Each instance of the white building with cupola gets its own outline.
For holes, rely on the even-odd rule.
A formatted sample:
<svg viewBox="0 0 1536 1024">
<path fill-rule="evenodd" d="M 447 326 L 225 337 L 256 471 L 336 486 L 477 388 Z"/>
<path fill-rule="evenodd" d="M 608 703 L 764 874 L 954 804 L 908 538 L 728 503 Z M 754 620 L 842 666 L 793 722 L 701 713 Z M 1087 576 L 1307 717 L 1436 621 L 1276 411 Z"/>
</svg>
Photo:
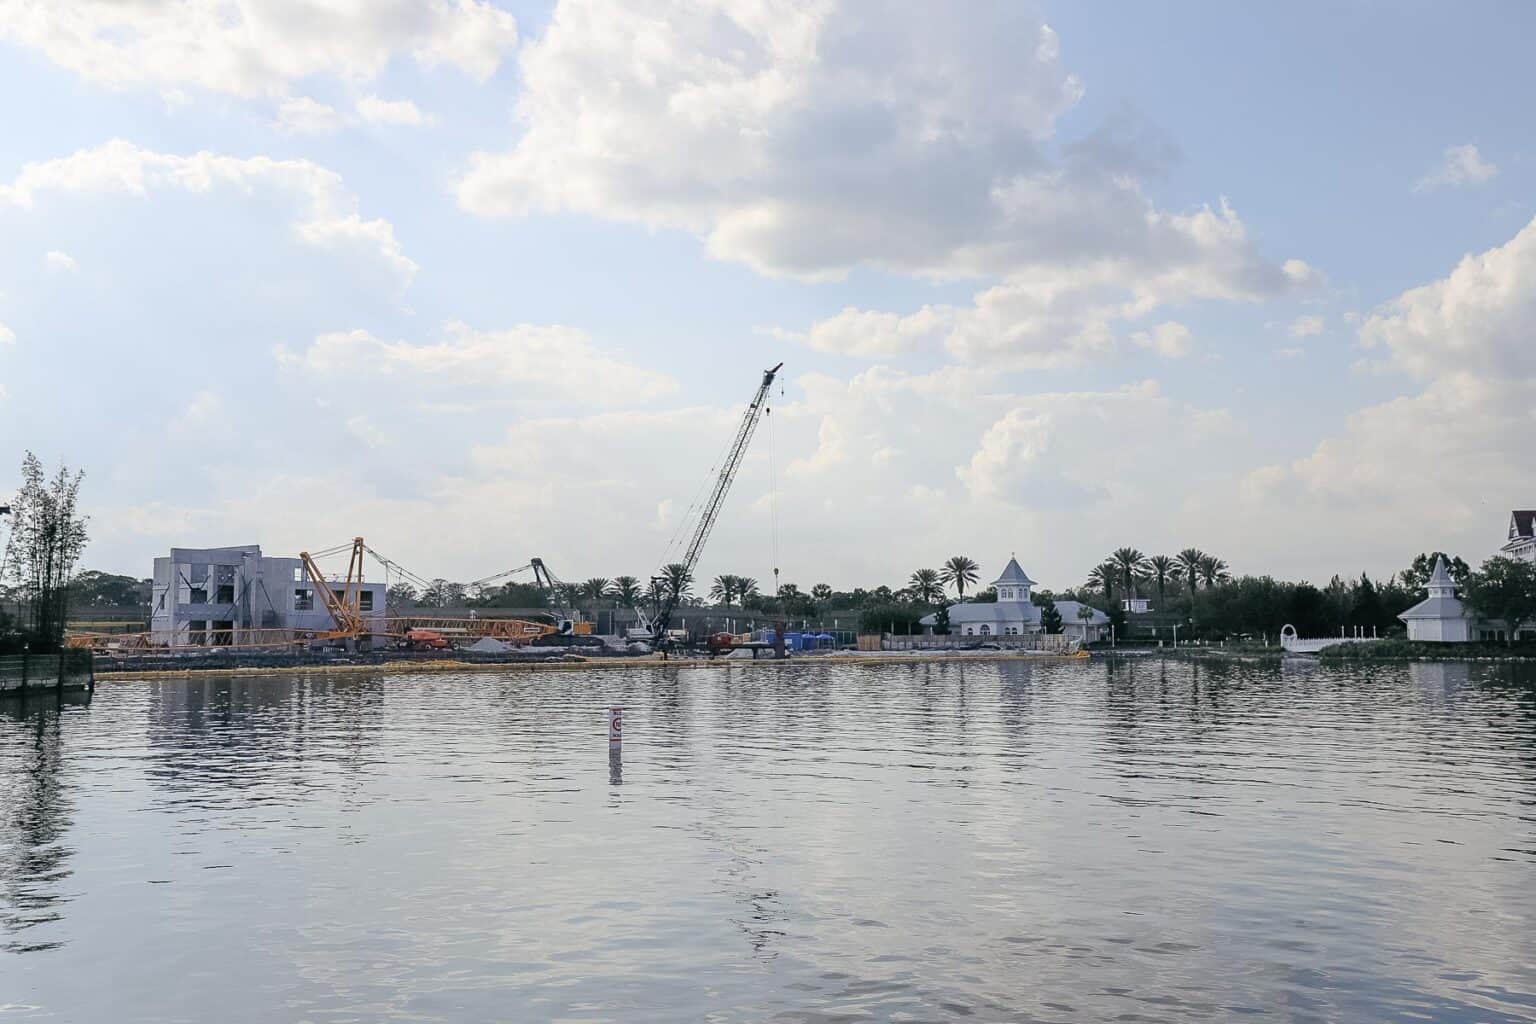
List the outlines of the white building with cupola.
<svg viewBox="0 0 1536 1024">
<path fill-rule="evenodd" d="M 1010 558 L 1002 573 L 992 584 L 997 596 L 996 602 L 963 602 L 948 606 L 949 627 L 951 636 L 986 638 L 1038 636 L 1044 632 L 1040 609 L 1032 600 L 1031 592 L 1036 583 L 1027 575 L 1014 557 Z M 1108 637 L 1109 619 L 1105 614 L 1088 606 L 1070 601 L 1056 601 L 1055 606 L 1062 619 L 1062 633 L 1086 642 L 1094 642 Z M 930 631 L 937 626 L 937 615 L 929 615 L 919 621 Z"/>
</svg>

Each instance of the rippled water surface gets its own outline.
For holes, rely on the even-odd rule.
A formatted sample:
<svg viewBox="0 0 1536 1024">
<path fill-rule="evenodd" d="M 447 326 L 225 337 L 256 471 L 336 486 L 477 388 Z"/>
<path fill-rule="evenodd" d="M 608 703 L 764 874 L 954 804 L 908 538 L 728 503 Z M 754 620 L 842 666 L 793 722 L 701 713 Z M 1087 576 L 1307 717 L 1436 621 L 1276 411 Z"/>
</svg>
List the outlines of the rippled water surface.
<svg viewBox="0 0 1536 1024">
<path fill-rule="evenodd" d="M 0 1021 L 848 1021 L 1531 1020 L 1536 1013 L 1536 674 L 1530 666 L 1413 665 L 1360 670 L 1147 662 L 1133 664 L 787 665 L 512 674 L 320 676 L 104 683 L 88 704 L 0 702 Z M 612 702 L 627 707 L 623 754 L 609 751 L 602 711 Z"/>
</svg>

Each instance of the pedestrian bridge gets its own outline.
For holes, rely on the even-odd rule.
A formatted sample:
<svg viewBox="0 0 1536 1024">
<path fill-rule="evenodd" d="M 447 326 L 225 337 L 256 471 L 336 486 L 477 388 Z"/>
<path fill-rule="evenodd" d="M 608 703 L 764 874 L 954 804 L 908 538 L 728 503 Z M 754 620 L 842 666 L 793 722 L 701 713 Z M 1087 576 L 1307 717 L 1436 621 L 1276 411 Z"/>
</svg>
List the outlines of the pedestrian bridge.
<svg viewBox="0 0 1536 1024">
<path fill-rule="evenodd" d="M 1380 637 L 1363 635 L 1363 629 L 1352 636 L 1346 635 L 1342 626 L 1339 637 L 1327 637 L 1305 638 L 1299 637 L 1294 626 L 1287 623 L 1282 629 L 1280 636 L 1280 644 L 1285 651 L 1296 653 L 1315 653 L 1327 647 L 1347 643 L 1367 643 L 1379 641 Z"/>
</svg>

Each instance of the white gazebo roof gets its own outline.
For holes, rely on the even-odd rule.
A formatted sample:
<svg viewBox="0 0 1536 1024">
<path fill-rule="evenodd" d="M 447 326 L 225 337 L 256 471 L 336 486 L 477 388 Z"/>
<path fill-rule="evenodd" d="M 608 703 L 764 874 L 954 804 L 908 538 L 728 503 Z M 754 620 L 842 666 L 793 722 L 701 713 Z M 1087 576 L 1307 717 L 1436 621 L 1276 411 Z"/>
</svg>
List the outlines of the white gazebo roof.
<svg viewBox="0 0 1536 1024">
<path fill-rule="evenodd" d="M 1034 581 L 1029 578 L 1019 565 L 1015 558 L 1011 557 L 999 578 L 995 581 L 994 586 L 1004 585 L 1011 586 L 1026 586 L 1031 587 L 1035 585 Z"/>
<path fill-rule="evenodd" d="M 1400 614 L 1398 618 L 1403 621 L 1418 620 L 1454 620 L 1469 617 L 1465 605 L 1455 595 L 1455 582 L 1450 576 L 1444 558 L 1440 556 L 1437 560 L 1431 577 L 1426 585 L 1428 596 L 1424 600 Z"/>
</svg>

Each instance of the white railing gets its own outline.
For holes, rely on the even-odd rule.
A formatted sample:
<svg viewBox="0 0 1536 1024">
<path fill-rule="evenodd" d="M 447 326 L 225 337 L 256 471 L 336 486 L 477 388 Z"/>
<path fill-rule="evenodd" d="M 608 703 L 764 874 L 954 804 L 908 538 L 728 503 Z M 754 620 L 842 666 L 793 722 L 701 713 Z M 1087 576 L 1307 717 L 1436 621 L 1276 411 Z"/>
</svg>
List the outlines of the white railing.
<svg viewBox="0 0 1536 1024">
<path fill-rule="evenodd" d="M 1363 628 L 1357 627 L 1355 635 L 1346 635 L 1342 626 L 1338 637 L 1327 637 L 1305 638 L 1299 637 L 1294 626 L 1288 623 L 1281 629 L 1280 642 L 1284 650 L 1295 653 L 1315 653 L 1327 647 L 1347 643 L 1369 643 L 1380 639 L 1373 630 L 1370 636 L 1364 635 Z"/>
</svg>

